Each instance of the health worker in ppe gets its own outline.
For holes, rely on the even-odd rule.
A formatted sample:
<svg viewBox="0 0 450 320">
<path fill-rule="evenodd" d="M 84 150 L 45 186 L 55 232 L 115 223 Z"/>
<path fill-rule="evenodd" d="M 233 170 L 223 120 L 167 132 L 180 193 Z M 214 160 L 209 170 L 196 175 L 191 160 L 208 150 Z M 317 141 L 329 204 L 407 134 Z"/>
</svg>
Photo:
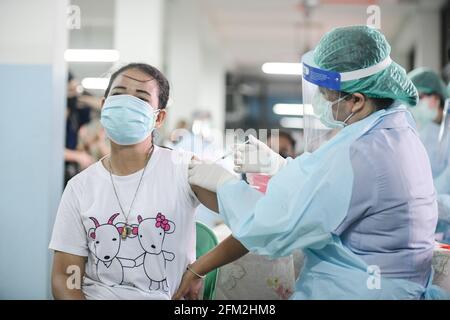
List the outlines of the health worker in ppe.
<svg viewBox="0 0 450 320">
<path fill-rule="evenodd" d="M 303 112 L 306 152 L 295 159 L 281 160 L 279 156 L 271 153 L 256 139 L 236 151 L 237 172 L 249 172 L 258 169 L 272 174 L 266 194 L 260 193 L 216 164 L 204 162 L 191 162 L 189 173 L 190 183 L 217 193 L 220 213 L 238 241 L 247 249 L 258 254 L 276 257 L 289 255 L 296 249 L 303 249 L 306 259 L 291 299 L 414 299 L 447 298 L 443 291 L 432 285 L 432 260 L 437 213 L 437 206 L 430 164 L 424 147 L 417 134 L 412 117 L 404 105 L 416 105 L 417 91 L 404 70 L 390 58 L 391 48 L 383 35 L 375 29 L 365 26 L 349 26 L 335 29 L 323 36 L 315 50 L 303 55 Z M 250 161 L 253 147 L 263 149 L 264 163 Z M 209 270 L 194 263 L 191 268 L 200 274 Z"/>
<path fill-rule="evenodd" d="M 449 165 L 450 154 L 449 150 L 450 138 L 443 141 L 439 137 L 440 129 L 444 114 L 444 105 L 445 101 L 448 97 L 448 93 L 444 83 L 437 73 L 427 68 L 417 68 L 409 73 L 408 76 L 418 90 L 419 96 L 419 100 L 418 104 L 410 109 L 416 122 L 419 133 L 429 156 L 434 178 L 438 177 Z"/>
<path fill-rule="evenodd" d="M 437 194 L 439 218 L 436 233 L 436 240 L 450 244 L 450 183 L 448 179 L 450 178 L 450 143 L 448 110 L 445 109 L 445 102 L 449 95 L 446 87 L 443 81 L 437 73 L 427 68 L 417 68 L 409 73 L 408 76 L 418 90 L 420 100 L 418 104 L 410 109 L 416 122 L 419 133 L 429 156 Z"/>
</svg>

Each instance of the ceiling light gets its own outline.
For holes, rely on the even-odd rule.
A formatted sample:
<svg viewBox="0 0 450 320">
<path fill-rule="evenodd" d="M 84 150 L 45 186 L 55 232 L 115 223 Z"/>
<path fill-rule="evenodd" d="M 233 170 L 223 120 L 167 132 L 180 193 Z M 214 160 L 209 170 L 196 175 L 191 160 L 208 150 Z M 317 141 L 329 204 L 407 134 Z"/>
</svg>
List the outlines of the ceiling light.
<svg viewBox="0 0 450 320">
<path fill-rule="evenodd" d="M 118 51 L 116 50 L 89 49 L 66 49 L 64 56 L 65 60 L 69 62 L 113 62 L 118 61 L 120 56 Z"/>
<path fill-rule="evenodd" d="M 285 117 L 281 119 L 280 120 L 280 125 L 285 128 L 301 129 L 304 127 L 304 123 L 303 118 L 293 117 Z"/>
<path fill-rule="evenodd" d="M 90 89 L 105 90 L 107 87 L 109 83 L 109 78 L 84 78 L 81 82 L 82 86 L 86 89 Z"/>
<path fill-rule="evenodd" d="M 313 115 L 313 109 L 311 104 L 288 104 L 278 103 L 280 104 L 275 104 L 273 107 L 273 112 L 276 114 L 281 115 L 296 116 Z"/>
<path fill-rule="evenodd" d="M 262 66 L 262 71 L 267 74 L 292 75 L 301 75 L 302 73 L 302 64 L 300 63 L 287 63 L 271 62 L 267 62 L 269 63 L 264 63 Z"/>
</svg>

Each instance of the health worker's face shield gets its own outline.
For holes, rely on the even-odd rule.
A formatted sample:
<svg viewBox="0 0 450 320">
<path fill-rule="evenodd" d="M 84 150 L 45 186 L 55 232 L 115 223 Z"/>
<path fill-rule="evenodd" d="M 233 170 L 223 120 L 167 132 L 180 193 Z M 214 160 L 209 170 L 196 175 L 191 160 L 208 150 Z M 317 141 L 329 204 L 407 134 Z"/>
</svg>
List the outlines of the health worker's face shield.
<svg viewBox="0 0 450 320">
<path fill-rule="evenodd" d="M 305 143 L 305 152 L 312 152 L 330 139 L 341 129 L 346 126 L 347 121 L 351 118 L 352 114 L 347 112 L 345 109 L 347 94 L 340 93 L 340 73 L 321 69 L 313 65 L 312 60 L 312 52 L 304 55 L 302 60 L 303 66 L 302 81 L 303 119 Z"/>
<path fill-rule="evenodd" d="M 443 112 L 443 116 L 441 124 L 438 138 L 439 146 L 438 153 L 439 151 L 438 159 L 443 163 L 447 157 L 447 156 L 450 151 L 450 99 L 446 99 Z"/>
<path fill-rule="evenodd" d="M 322 69 L 314 63 L 313 54 L 313 50 L 303 55 L 302 60 L 303 67 L 302 78 L 303 112 L 303 119 L 305 142 L 305 152 L 312 152 L 334 136 L 338 131 L 346 126 L 349 120 L 353 115 L 349 109 L 348 103 L 350 94 L 343 93 L 341 88 L 343 82 L 356 80 L 368 77 L 386 69 L 393 62 L 389 56 L 380 62 L 372 66 L 366 68 L 345 72 L 338 72 Z"/>
</svg>

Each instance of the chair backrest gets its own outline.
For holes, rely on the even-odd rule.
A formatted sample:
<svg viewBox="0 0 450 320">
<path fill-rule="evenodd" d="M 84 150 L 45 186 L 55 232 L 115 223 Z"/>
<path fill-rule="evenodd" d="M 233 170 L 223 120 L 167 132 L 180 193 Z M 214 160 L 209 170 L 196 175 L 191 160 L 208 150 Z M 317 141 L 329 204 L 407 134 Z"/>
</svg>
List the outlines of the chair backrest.
<svg viewBox="0 0 450 320">
<path fill-rule="evenodd" d="M 217 246 L 218 242 L 217 238 L 212 230 L 202 223 L 196 221 L 196 257 L 197 259 L 212 249 Z M 215 296 L 215 290 L 217 278 L 218 270 L 216 269 L 207 274 L 204 283 L 203 299 L 208 300 L 213 300 Z"/>
</svg>

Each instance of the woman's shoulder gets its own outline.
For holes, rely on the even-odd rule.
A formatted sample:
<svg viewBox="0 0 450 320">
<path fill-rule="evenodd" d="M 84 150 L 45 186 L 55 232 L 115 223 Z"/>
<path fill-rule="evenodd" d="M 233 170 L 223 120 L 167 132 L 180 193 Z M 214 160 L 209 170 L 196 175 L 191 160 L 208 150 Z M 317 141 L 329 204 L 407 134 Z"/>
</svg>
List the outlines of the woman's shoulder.
<svg viewBox="0 0 450 320">
<path fill-rule="evenodd" d="M 156 146 L 157 150 L 160 155 L 160 157 L 164 162 L 169 163 L 170 163 L 175 166 L 182 166 L 186 165 L 187 166 L 194 155 L 194 153 L 180 149 L 172 149 L 168 147 L 160 146 Z"/>
<path fill-rule="evenodd" d="M 68 184 L 72 185 L 74 187 L 83 187 L 86 183 L 89 180 L 97 176 L 102 173 L 101 166 L 103 166 L 101 162 L 101 160 L 99 160 L 77 174 L 71 178 L 68 182 Z M 102 169 L 105 170 L 107 169 Z"/>
</svg>

